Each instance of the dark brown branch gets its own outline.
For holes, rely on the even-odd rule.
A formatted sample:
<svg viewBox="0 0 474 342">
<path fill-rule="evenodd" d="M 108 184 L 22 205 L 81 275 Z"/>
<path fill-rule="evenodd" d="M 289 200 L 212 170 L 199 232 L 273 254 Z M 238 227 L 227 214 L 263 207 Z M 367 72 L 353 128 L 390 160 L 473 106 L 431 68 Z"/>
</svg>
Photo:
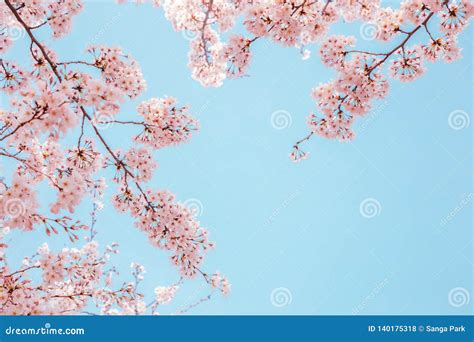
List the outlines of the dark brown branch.
<svg viewBox="0 0 474 342">
<path fill-rule="evenodd" d="M 15 8 L 11 3 L 10 0 L 5 0 L 6 4 L 20 24 L 23 26 L 31 40 L 38 47 L 54 73 L 59 81 L 62 82 L 62 78 L 57 69 L 57 64 L 51 60 L 45 49 L 42 44 L 38 41 L 31 31 L 31 30 L 21 17 Z M 84 116 L 88 119 L 95 133 L 101 142 L 108 152 L 116 162 L 117 164 L 122 166 L 126 174 L 130 176 L 133 180 L 135 177 L 133 174 L 127 167 L 125 163 L 117 157 L 92 121 L 92 118 L 87 112 L 83 106 L 78 106 Z M 154 210 L 155 209 L 153 205 L 149 200 L 148 197 L 138 182 L 134 180 L 134 183 L 144 198 L 150 208 Z"/>
</svg>

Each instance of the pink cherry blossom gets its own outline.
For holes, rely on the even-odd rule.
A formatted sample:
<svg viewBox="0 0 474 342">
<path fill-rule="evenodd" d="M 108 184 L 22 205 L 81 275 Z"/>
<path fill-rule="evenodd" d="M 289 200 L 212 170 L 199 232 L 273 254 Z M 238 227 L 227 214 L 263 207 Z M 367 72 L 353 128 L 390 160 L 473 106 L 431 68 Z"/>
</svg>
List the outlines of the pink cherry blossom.
<svg viewBox="0 0 474 342">
<path fill-rule="evenodd" d="M 319 1 L 297 0 L 268 0 L 246 1 L 216 0 L 164 0 L 154 5 L 161 5 L 174 30 L 185 31 L 190 39 L 189 65 L 193 78 L 205 86 L 221 86 L 225 79 L 246 76 L 252 59 L 252 52 L 262 40 L 267 39 L 282 46 L 297 48 L 306 58 L 309 50 L 305 47 L 320 42 L 320 55 L 323 64 L 335 69 L 337 74 L 333 80 L 313 89 L 312 96 L 316 102 L 316 111 L 311 113 L 307 121 L 310 131 L 306 136 L 294 144 L 290 158 L 297 161 L 305 158 L 309 155 L 301 150 L 301 145 L 316 135 L 345 141 L 356 137 L 352 125 L 355 119 L 370 112 L 373 100 L 385 97 L 388 92 L 390 77 L 404 82 L 413 81 L 426 72 L 425 61 L 433 62 L 441 59 L 448 62 L 461 58 L 461 50 L 457 44 L 457 35 L 466 28 L 474 12 L 474 7 L 469 0 L 404 0 L 397 9 L 386 6 L 379 0 L 323 0 Z M 373 38 L 394 46 L 382 52 L 358 49 L 355 38 L 338 35 L 328 35 L 333 25 L 341 21 L 356 22 L 375 28 Z M 243 22 L 246 34 L 236 23 Z"/>
<path fill-rule="evenodd" d="M 172 300 L 179 284 L 191 277 L 200 276 L 212 291 L 214 287 L 208 274 L 202 269 L 205 255 L 215 245 L 209 240 L 207 231 L 196 219 L 191 211 L 178 201 L 172 192 L 147 188 L 145 183 L 150 181 L 158 166 L 153 153 L 159 149 L 188 142 L 198 127 L 198 123 L 189 113 L 188 106 L 179 106 L 173 97 L 155 98 L 142 102 L 137 106 L 138 120 L 120 120 L 121 108 L 124 102 L 146 92 L 146 83 L 138 61 L 118 47 L 92 46 L 87 48 L 87 58 L 63 61 L 59 55 L 38 38 L 38 31 L 48 26 L 53 38 L 63 38 L 71 31 L 74 16 L 84 8 L 81 0 L 32 1 L 4 0 L 0 5 L 0 88 L 10 100 L 7 108 L 0 108 L 0 158 L 14 166 L 11 176 L 0 182 L 0 271 L 0 305 L 2 314 L 22 315 L 43 314 L 79 314 L 93 303 L 99 314 L 137 314 L 154 313 L 159 306 Z M 118 252 L 115 242 L 101 251 L 97 240 L 100 230 L 97 213 L 103 206 L 104 189 L 109 184 L 117 190 L 111 201 L 119 212 L 130 214 L 135 220 L 136 227 L 146 235 L 152 245 L 167 252 L 180 277 L 178 284 L 158 287 L 151 303 L 146 302 L 147 296 L 138 288 L 144 277 L 145 267 L 132 262 L 132 280 L 117 287 L 113 286 L 116 267 L 108 264 L 110 257 Z M 12 230 L 29 231 L 42 228 L 47 235 L 66 233 L 72 246 L 53 252 L 45 242 L 15 270 L 8 264 L 8 251 L 17 245 L 8 246 L 3 237 Z M 2 55 L 14 44 L 13 27 L 26 31 L 31 47 L 23 52 L 31 59 L 31 64 L 20 65 L 15 61 L 6 59 Z M 132 132 L 132 146 L 125 152 L 114 147 L 107 137 L 107 131 L 115 125 L 126 125 Z M 92 203 L 91 224 L 87 225 L 71 217 L 80 205 L 90 199 Z M 221 49 L 204 44 L 201 51 L 214 63 L 222 63 Z M 51 203 L 40 202 L 43 184 L 49 185 L 56 197 Z M 32 271 L 41 274 L 40 280 L 33 281 Z M 105 178 L 110 169 L 114 175 L 109 183 Z M 201 72 L 213 72 L 205 65 Z M 222 20 L 221 29 L 230 24 Z M 81 247 L 77 247 L 84 238 L 87 242 Z"/>
</svg>

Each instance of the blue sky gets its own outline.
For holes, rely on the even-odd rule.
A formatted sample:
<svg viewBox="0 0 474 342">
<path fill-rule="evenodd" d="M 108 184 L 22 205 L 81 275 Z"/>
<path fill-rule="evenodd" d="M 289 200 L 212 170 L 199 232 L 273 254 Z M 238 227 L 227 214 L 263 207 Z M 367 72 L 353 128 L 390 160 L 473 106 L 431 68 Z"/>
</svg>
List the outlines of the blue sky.
<svg viewBox="0 0 474 342">
<path fill-rule="evenodd" d="M 472 314 L 472 302 L 459 308 L 449 304 L 448 295 L 453 288 L 462 287 L 472 294 L 473 251 L 472 212 L 472 127 L 454 131 L 448 123 L 449 114 L 459 109 L 472 116 L 472 29 L 460 36 L 464 59 L 451 64 L 428 64 L 428 73 L 415 83 L 404 84 L 394 81 L 389 96 L 356 125 L 357 138 L 351 143 L 342 143 L 316 138 L 304 146 L 312 156 L 301 164 L 292 164 L 288 157 L 292 144 L 307 133 L 305 118 L 314 105 L 308 93 L 312 87 L 333 77 L 334 73 L 319 63 L 316 47 L 312 46 L 313 56 L 304 62 L 298 52 L 262 41 L 255 45 L 250 77 L 227 81 L 220 89 L 204 88 L 192 80 L 187 65 L 188 41 L 166 21 L 161 10 L 149 6 L 117 5 L 87 1 L 84 11 L 75 19 L 73 32 L 58 42 L 44 36 L 64 59 L 77 59 L 89 44 L 119 45 L 139 61 L 148 84 L 148 91 L 135 101 L 124 106 L 121 118 L 134 118 L 136 105 L 147 98 L 172 95 L 191 107 L 191 113 L 200 120 L 201 129 L 188 144 L 160 151 L 155 155 L 160 165 L 150 187 L 173 190 L 180 201 L 196 199 L 202 204 L 199 220 L 209 230 L 218 247 L 207 255 L 205 270 L 219 270 L 231 279 L 233 293 L 227 298 L 217 297 L 193 310 L 194 314 Z M 117 214 L 106 200 L 106 207 L 98 217 L 99 242 L 118 241 L 122 252 L 114 259 L 125 276 L 132 260 L 142 263 L 148 271 L 144 289 L 151 294 L 155 286 L 171 284 L 178 278 L 177 272 L 169 264 L 166 254 L 151 247 L 126 215 Z M 207 293 L 199 279 L 185 284 L 175 303 L 161 311 L 168 314 Z M 11 235 L 22 247 L 12 252 L 12 260 L 17 260 L 44 238 L 43 231 Z M 115 125 L 107 134 L 114 147 L 126 147 L 133 133 Z M 381 204 L 378 216 L 367 218 L 360 214 L 360 204 L 369 197 Z M 292 124 L 278 131 L 271 124 L 272 113 L 280 110 L 290 113 Z M 284 287 L 292 301 L 283 307 L 272 305 L 271 292 Z M 26 36 L 9 55 L 24 62 Z M 348 28 L 336 27 L 334 31 L 359 35 L 360 24 L 350 24 Z M 78 212 L 80 218 L 87 220 L 90 203 L 84 203 Z M 53 237 L 50 243 L 59 247 L 66 243 L 61 237 Z M 363 46 L 377 48 L 376 43 L 364 41 Z M 115 193 L 112 185 L 107 194 Z"/>
</svg>

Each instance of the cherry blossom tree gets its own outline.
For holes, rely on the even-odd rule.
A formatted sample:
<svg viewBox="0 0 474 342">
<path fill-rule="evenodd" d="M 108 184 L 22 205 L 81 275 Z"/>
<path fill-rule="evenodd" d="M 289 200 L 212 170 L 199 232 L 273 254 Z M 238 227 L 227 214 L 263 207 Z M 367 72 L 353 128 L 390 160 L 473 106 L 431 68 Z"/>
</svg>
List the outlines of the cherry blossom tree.
<svg viewBox="0 0 474 342">
<path fill-rule="evenodd" d="M 48 31 L 56 39 L 64 38 L 71 29 L 73 17 L 84 8 L 80 0 L 23 1 L 17 0 L 0 0 L 0 88 L 9 100 L 8 108 L 0 108 L 0 156 L 13 170 L 11 176 L 0 183 L 0 215 L 3 227 L 0 240 L 1 284 L 0 288 L 1 312 L 9 314 L 56 314 L 85 312 L 93 304 L 104 314 L 127 314 L 156 313 L 160 306 L 172 300 L 181 283 L 191 277 L 202 277 L 209 286 L 226 294 L 231 289 L 227 279 L 218 273 L 208 274 L 201 269 L 204 256 L 213 245 L 208 239 L 207 232 L 185 206 L 177 201 L 172 193 L 151 189 L 147 185 L 158 165 L 153 156 L 155 150 L 187 142 L 198 128 L 187 107 L 179 106 L 174 98 L 154 98 L 137 105 L 138 118 L 133 121 L 119 120 L 121 105 L 145 92 L 146 84 L 137 61 L 117 47 L 88 46 L 89 59 L 62 60 L 54 50 L 41 41 L 39 32 Z M 411 82 L 425 73 L 425 63 L 441 60 L 450 62 L 462 57 L 456 38 L 466 28 L 474 10 L 470 0 L 404 0 L 396 10 L 382 5 L 382 0 L 134 0 L 138 3 L 150 2 L 162 8 L 175 30 L 186 31 L 190 40 L 189 63 L 193 78 L 205 86 L 219 87 L 226 79 L 247 76 L 253 49 L 264 39 L 300 50 L 304 59 L 309 57 L 309 45 L 319 43 L 321 63 L 337 71 L 336 78 L 316 87 L 310 92 L 317 108 L 308 118 L 309 133 L 294 144 L 290 157 L 296 162 L 309 156 L 300 146 L 317 135 L 343 141 L 353 139 L 355 119 L 369 113 L 374 102 L 388 96 L 390 78 Z M 114 182 L 117 190 L 111 201 L 118 211 L 132 216 L 138 229 L 147 235 L 152 245 L 168 252 L 182 277 L 173 285 L 156 287 L 153 301 L 148 304 L 139 288 L 145 271 L 143 266 L 132 262 L 132 280 L 117 288 L 112 285 L 116 270 L 109 260 L 119 249 L 113 242 L 101 252 L 97 239 L 97 211 L 101 209 L 105 186 Z M 22 267 L 13 270 L 7 262 L 7 252 L 11 247 L 5 237 L 12 230 L 29 231 L 42 228 L 48 236 L 62 232 L 68 236 L 73 246 L 56 253 L 44 244 L 24 259 Z M 382 50 L 369 51 L 358 49 L 355 37 L 329 34 L 332 25 L 341 21 L 373 24 Z M 32 60 L 29 66 L 2 57 L 14 43 L 13 33 L 22 29 L 31 41 L 25 53 Z M 137 132 L 133 138 L 134 146 L 125 151 L 112 146 L 105 133 L 113 125 L 123 125 Z M 93 201 L 92 224 L 86 224 L 70 217 L 87 196 Z M 46 183 L 56 195 L 56 200 L 45 209 L 40 200 L 39 187 Z M 84 235 L 88 238 L 83 246 L 76 246 Z M 67 143 L 72 135 L 76 139 L 72 145 Z M 243 23 L 245 34 L 236 24 Z"/>
<path fill-rule="evenodd" d="M 93 314 L 133 314 L 156 313 L 160 306 L 171 301 L 183 280 L 199 276 L 209 285 L 211 293 L 215 290 L 227 294 L 231 288 L 227 279 L 218 273 L 209 274 L 201 269 L 205 255 L 214 245 L 209 241 L 207 230 L 201 226 L 190 209 L 178 202 L 172 193 L 147 187 L 157 166 L 152 152 L 162 148 L 187 142 L 198 128 L 198 122 L 190 116 L 187 107 L 179 106 L 174 98 L 153 98 L 138 105 L 136 121 L 119 121 L 120 108 L 125 101 L 134 99 L 145 91 L 146 83 L 137 61 L 117 47 L 93 46 L 86 48 L 90 58 L 65 61 L 39 38 L 50 33 L 55 39 L 63 38 L 70 32 L 73 19 L 84 7 L 80 0 L 22 1 L 18 0 L 1 0 L 0 5 L 0 89 L 9 100 L 6 108 L 0 108 L 0 155 L 5 165 L 12 169 L 11 177 L 3 178 L 0 184 L 0 217 L 2 226 L 0 236 L 0 313 L 17 315 L 84 313 L 92 307 L 98 309 Z M 156 287 L 153 300 L 145 301 L 147 297 L 138 289 L 146 269 L 141 265 L 132 262 L 132 280 L 114 288 L 113 279 L 117 272 L 109 259 L 118 252 L 118 244 L 112 243 L 101 250 L 96 236 L 99 232 L 96 215 L 103 205 L 104 190 L 111 182 L 117 189 L 111 201 L 116 210 L 134 217 L 136 227 L 146 235 L 152 245 L 170 254 L 170 260 L 178 269 L 181 278 L 173 285 Z M 21 237 L 28 238 L 27 232 L 43 228 L 47 235 L 65 233 L 69 238 L 71 246 L 55 252 L 45 243 L 25 257 L 20 268 L 11 268 L 7 259 L 9 250 L 21 246 L 20 242 L 12 243 L 5 238 L 12 230 L 24 231 Z M 24 66 L 3 57 L 14 43 L 13 33 L 22 29 L 29 39 L 29 48 L 23 52 L 32 62 Z M 112 125 L 125 125 L 134 133 L 133 146 L 127 150 L 118 149 L 110 144 L 105 128 L 112 129 Z M 86 224 L 70 217 L 86 198 L 93 200 L 92 223 Z M 46 209 L 41 201 L 39 186 L 48 184 L 57 197 Z M 210 294 L 200 301 L 209 299 Z"/>
<path fill-rule="evenodd" d="M 300 148 L 302 144 L 317 135 L 327 138 L 344 141 L 353 139 L 355 135 L 352 126 L 356 119 L 370 112 L 373 102 L 388 95 L 390 77 L 405 82 L 413 81 L 425 72 L 425 63 L 441 60 L 451 62 L 461 57 L 461 50 L 457 44 L 457 37 L 467 26 L 474 10 L 470 0 L 404 0 L 397 9 L 382 6 L 382 0 L 256 0 L 252 1 L 236 0 L 155 0 L 153 5 L 162 6 L 167 18 L 177 31 L 187 31 L 187 37 L 195 37 L 190 41 L 189 64 L 193 78 L 205 86 L 219 87 L 227 79 L 246 75 L 252 56 L 252 49 L 261 39 L 267 39 L 286 47 L 293 47 L 301 50 L 304 59 L 309 58 L 310 50 L 305 47 L 320 42 L 320 56 L 323 64 L 336 70 L 337 74 L 334 80 L 317 86 L 312 90 L 311 95 L 316 104 L 317 111 L 310 114 L 307 121 L 309 132 L 305 137 L 295 143 L 290 156 L 293 161 L 300 161 L 309 155 Z M 391 46 L 385 51 L 365 51 L 357 49 L 355 37 L 349 36 L 328 35 L 331 25 L 342 21 L 347 22 L 359 21 L 374 26 L 376 39 Z M 240 21 L 249 33 L 243 34 L 232 32 Z M 222 33 L 228 33 L 229 39 L 223 42 Z"/>
</svg>

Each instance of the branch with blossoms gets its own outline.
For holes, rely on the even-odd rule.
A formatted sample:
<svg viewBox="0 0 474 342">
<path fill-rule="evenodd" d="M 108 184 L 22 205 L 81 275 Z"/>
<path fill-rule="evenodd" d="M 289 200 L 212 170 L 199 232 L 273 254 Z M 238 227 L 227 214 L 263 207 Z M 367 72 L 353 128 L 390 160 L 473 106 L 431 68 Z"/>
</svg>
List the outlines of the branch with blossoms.
<svg viewBox="0 0 474 342">
<path fill-rule="evenodd" d="M 448 63 L 461 57 L 460 49 L 457 45 L 457 35 L 466 28 L 474 10 L 469 0 L 405 0 L 398 10 L 382 6 L 381 0 L 266 0 L 248 1 L 226 0 L 161 0 L 153 3 L 162 6 L 167 18 L 177 31 L 190 31 L 195 38 L 190 41 L 189 64 L 193 78 L 205 86 L 220 87 L 225 79 L 245 76 L 252 58 L 251 49 L 257 41 L 266 38 L 278 44 L 299 49 L 306 60 L 311 52 L 306 47 L 312 44 L 321 42 L 320 55 L 324 64 L 335 69 L 339 73 L 334 80 L 314 88 L 311 95 L 316 102 L 318 112 L 310 114 L 307 122 L 310 132 L 294 144 L 290 157 L 294 161 L 305 159 L 308 155 L 300 146 L 317 135 L 327 138 L 346 141 L 354 138 L 355 134 L 352 128 L 355 119 L 368 113 L 374 100 L 383 98 L 388 94 L 389 86 L 388 78 L 398 79 L 402 81 L 412 81 L 423 74 L 425 61 L 433 62 L 443 59 Z M 393 42 L 393 46 L 386 52 L 361 51 L 355 48 L 356 40 L 352 37 L 326 35 L 332 25 L 341 22 L 362 21 L 376 26 L 376 39 L 386 43 Z M 227 42 L 222 42 L 221 35 L 231 30 L 241 18 L 250 37 L 231 33 Z M 414 35 L 420 31 L 426 32 L 426 41 L 414 44 Z M 384 74 L 388 64 L 389 76 Z"/>
<path fill-rule="evenodd" d="M 312 94 L 321 115 L 312 113 L 308 119 L 309 134 L 294 144 L 291 157 L 295 162 L 304 159 L 308 156 L 301 148 L 301 144 L 309 140 L 315 135 L 343 141 L 353 139 L 355 135 L 352 125 L 356 119 L 370 112 L 373 101 L 387 96 L 389 89 L 388 77 L 405 82 L 413 81 L 425 73 L 424 61 L 434 62 L 442 59 L 446 62 L 451 62 L 461 57 L 461 51 L 457 44 L 457 35 L 467 27 L 468 21 L 474 13 L 474 7 L 467 1 L 454 1 L 440 0 L 438 1 L 408 1 L 403 3 L 399 10 L 379 9 L 373 19 L 377 28 L 376 38 L 384 42 L 401 41 L 387 52 L 360 51 L 355 48 L 356 42 L 355 37 L 335 36 L 329 37 L 321 44 L 320 53 L 323 64 L 333 68 L 339 73 L 333 81 L 314 88 Z M 420 31 L 425 31 L 427 42 L 412 45 L 415 34 Z M 430 29 L 438 18 L 438 34 L 434 34 Z M 386 64 L 389 71 L 389 77 L 383 74 Z"/>
<path fill-rule="evenodd" d="M 114 276 L 118 273 L 114 267 L 108 269 L 108 262 L 113 255 L 118 253 L 118 246 L 114 244 L 107 246 L 104 252 L 100 253 L 97 241 L 91 241 L 79 248 L 64 248 L 58 253 L 51 251 L 46 243 L 40 246 L 36 252 L 30 257 L 25 257 L 22 262 L 22 266 L 16 271 L 11 271 L 6 264 L 1 267 L 2 276 L 0 280 L 0 312 L 7 315 L 50 315 L 79 314 L 125 315 L 158 314 L 157 310 L 173 300 L 184 278 L 169 287 L 160 286 L 155 288 L 154 298 L 147 303 L 145 294 L 140 289 L 140 283 L 144 280 L 145 269 L 141 264 L 131 263 L 131 271 L 132 280 L 123 283 L 119 286 L 114 286 Z M 2 228 L 0 232 L 0 262 L 5 262 L 4 253 L 8 246 L 3 240 L 9 233 L 9 228 Z M 224 278 L 219 279 L 225 284 L 211 284 L 217 289 L 227 290 L 221 286 L 230 286 Z M 200 302 L 211 297 L 212 293 L 202 298 Z M 97 313 L 91 312 L 91 308 L 97 309 Z M 31 276 L 35 273 L 39 273 L 39 277 Z M 34 278 L 41 279 L 35 282 Z"/>
<path fill-rule="evenodd" d="M 1 30 L 0 53 L 6 53 L 13 44 L 13 38 L 8 35 L 9 29 L 21 27 L 30 39 L 29 54 L 32 66 L 22 66 L 0 55 L 0 89 L 9 97 L 10 107 L 0 109 L 0 157 L 16 167 L 10 180 L 2 182 L 0 196 L 0 218 L 5 229 L 33 230 L 42 224 L 48 236 L 64 229 L 72 243 L 79 240 L 81 231 L 90 230 L 87 244 L 78 251 L 53 253 L 44 245 L 36 254 L 34 264 L 10 273 L 5 256 L 7 244 L 2 244 L 2 279 L 1 296 L 6 296 L 1 312 L 16 314 L 54 314 L 82 312 L 90 299 L 101 303 L 101 313 L 110 314 L 115 306 L 122 314 L 144 313 L 146 307 L 155 310 L 163 301 L 158 299 L 148 306 L 143 304 L 143 295 L 136 290 L 143 273 L 142 266 L 134 270 L 135 285 L 111 291 L 107 282 L 104 288 L 99 287 L 101 277 L 107 274 L 103 269 L 110 253 L 115 247 L 98 257 L 96 218 L 107 182 L 100 172 L 113 170 L 114 176 L 111 181 L 117 184 L 117 192 L 111 200 L 118 212 L 128 213 L 134 218 L 136 227 L 147 235 L 151 244 L 170 253 L 170 259 L 180 272 L 182 280 L 199 276 L 212 288 L 227 294 L 231 286 L 224 277 L 206 273 L 201 268 L 205 253 L 215 245 L 209 241 L 207 231 L 196 219 L 191 211 L 176 200 L 172 192 L 148 189 L 146 183 L 150 181 L 157 166 L 152 153 L 162 148 L 187 142 L 198 128 L 198 122 L 188 114 L 188 108 L 178 106 L 174 98 L 153 98 L 138 105 L 137 111 L 141 119 L 129 121 L 117 120 L 122 103 L 128 99 L 134 99 L 145 91 L 146 84 L 138 63 L 119 48 L 93 46 L 88 48 L 90 60 L 61 61 L 53 49 L 41 42 L 39 30 L 49 28 L 54 38 L 61 38 L 71 30 L 72 18 L 84 8 L 80 0 L 57 0 L 44 3 L 4 0 L 0 4 L 0 19 L 5 28 Z M 105 129 L 114 124 L 126 125 L 138 131 L 133 138 L 134 146 L 126 151 L 114 148 L 105 134 Z M 90 226 L 69 218 L 83 199 L 90 196 L 93 200 L 92 222 Z M 38 199 L 38 185 L 47 183 L 56 194 L 56 201 L 50 204 L 49 211 L 56 216 L 44 215 Z M 35 268 L 43 272 L 43 283 L 33 286 L 26 274 Z M 70 146 L 65 146 L 65 137 L 77 135 L 77 141 Z M 43 304 L 26 305 L 30 298 L 48 303 L 46 309 Z M 16 293 L 17 289 L 21 289 L 22 296 Z M 212 281 L 217 276 L 219 281 Z"/>
</svg>

